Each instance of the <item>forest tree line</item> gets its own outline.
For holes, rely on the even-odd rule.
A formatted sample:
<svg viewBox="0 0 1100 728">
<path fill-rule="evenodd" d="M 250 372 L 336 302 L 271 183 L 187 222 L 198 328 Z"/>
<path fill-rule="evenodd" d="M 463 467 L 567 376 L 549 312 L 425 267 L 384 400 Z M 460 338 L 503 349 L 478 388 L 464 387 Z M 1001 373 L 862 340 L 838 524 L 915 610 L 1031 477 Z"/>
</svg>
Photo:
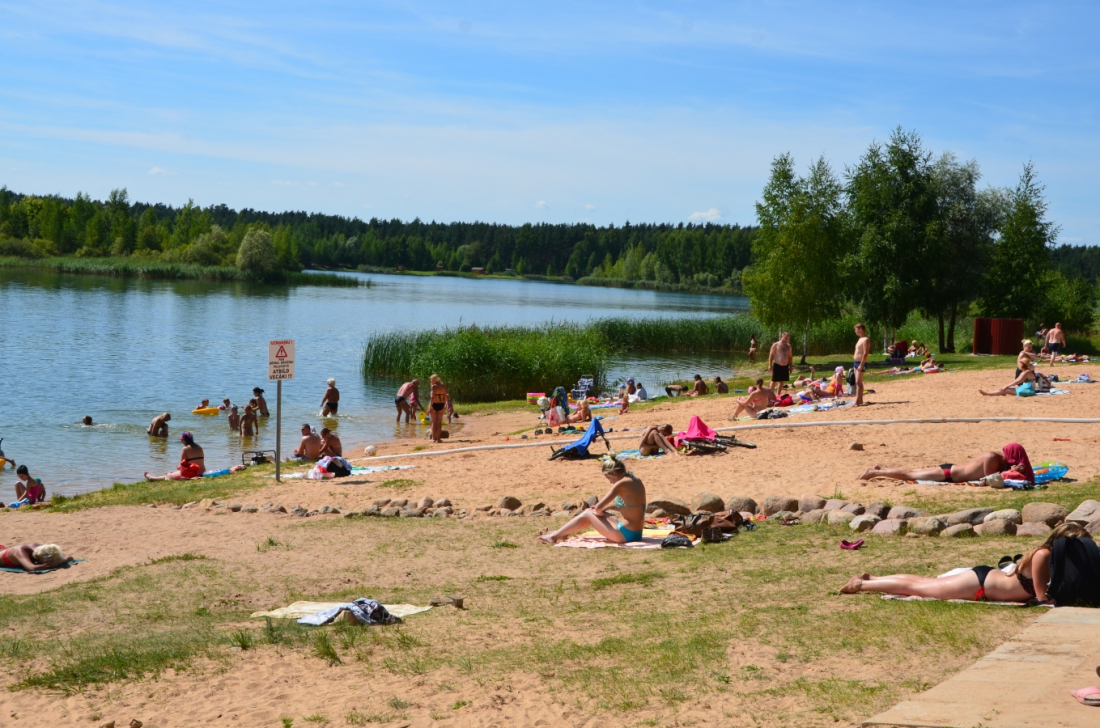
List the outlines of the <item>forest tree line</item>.
<svg viewBox="0 0 1100 728">
<path fill-rule="evenodd" d="M 489 272 L 580 279 L 593 276 L 739 290 L 741 270 L 750 262 L 753 228 L 714 224 L 695 225 L 647 224 L 598 227 L 590 224 L 527 224 L 519 226 L 484 223 L 449 223 L 351 218 L 301 212 L 270 213 L 248 209 L 237 211 L 221 205 L 202 208 L 190 202 L 179 208 L 161 204 L 131 203 L 125 189 L 112 191 L 107 201 L 97 201 L 82 193 L 73 198 L 21 195 L 0 187 L 0 254 L 28 257 L 75 256 L 115 257 L 143 256 L 202 265 L 234 265 L 240 244 L 249 230 L 258 228 L 270 233 L 278 264 L 282 269 L 367 267 L 385 269 L 469 271 L 481 267 Z"/>
</svg>

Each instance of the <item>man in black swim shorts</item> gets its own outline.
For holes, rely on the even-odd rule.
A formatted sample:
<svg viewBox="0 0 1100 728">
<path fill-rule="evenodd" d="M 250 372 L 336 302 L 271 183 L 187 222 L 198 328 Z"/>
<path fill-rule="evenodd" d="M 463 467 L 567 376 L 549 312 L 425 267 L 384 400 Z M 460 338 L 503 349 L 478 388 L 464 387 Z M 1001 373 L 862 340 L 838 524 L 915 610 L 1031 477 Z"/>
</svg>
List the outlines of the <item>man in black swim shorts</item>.
<svg viewBox="0 0 1100 728">
<path fill-rule="evenodd" d="M 790 368 L 792 353 L 789 332 L 783 331 L 779 340 L 772 345 L 769 352 L 768 363 L 771 374 L 771 387 L 777 395 L 781 393 L 786 384 L 790 379 Z"/>
</svg>

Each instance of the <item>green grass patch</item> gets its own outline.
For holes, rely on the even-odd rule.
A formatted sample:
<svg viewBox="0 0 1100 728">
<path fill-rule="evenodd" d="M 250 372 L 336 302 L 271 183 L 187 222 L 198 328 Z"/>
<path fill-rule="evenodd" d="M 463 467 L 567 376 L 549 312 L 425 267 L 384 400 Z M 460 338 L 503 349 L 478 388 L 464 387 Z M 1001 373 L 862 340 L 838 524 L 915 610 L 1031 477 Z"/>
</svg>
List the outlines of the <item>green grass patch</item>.
<svg viewBox="0 0 1100 728">
<path fill-rule="evenodd" d="M 495 581 L 498 582 L 511 580 L 511 577 L 506 576 L 502 575 L 481 575 L 474 581 L 478 583 Z"/>
<path fill-rule="evenodd" d="M 206 498 L 222 500 L 241 495 L 269 484 L 261 476 L 274 472 L 274 465 L 252 466 L 245 471 L 218 478 L 204 478 L 195 480 L 140 482 L 129 484 L 117 483 L 109 488 L 69 497 L 54 495 L 51 500 L 50 512 L 72 512 L 88 508 L 105 506 L 159 504 L 181 505 Z"/>
<path fill-rule="evenodd" d="M 592 580 L 591 585 L 594 590 L 599 590 L 618 585 L 635 584 L 643 586 L 651 586 L 657 579 L 662 578 L 665 574 L 658 572 L 642 572 L 638 573 L 626 573 L 610 577 L 600 578 Z"/>
<path fill-rule="evenodd" d="M 377 487 L 384 488 L 389 488 L 398 491 L 405 490 L 420 486 L 423 484 L 419 481 L 411 479 L 400 478 L 398 479 L 391 479 L 383 482 Z"/>
<path fill-rule="evenodd" d="M 191 552 L 186 553 L 177 555 L 171 555 L 154 559 L 150 559 L 149 564 L 153 565 L 176 562 L 183 562 L 201 560 L 207 560 L 208 556 L 195 554 Z"/>
</svg>

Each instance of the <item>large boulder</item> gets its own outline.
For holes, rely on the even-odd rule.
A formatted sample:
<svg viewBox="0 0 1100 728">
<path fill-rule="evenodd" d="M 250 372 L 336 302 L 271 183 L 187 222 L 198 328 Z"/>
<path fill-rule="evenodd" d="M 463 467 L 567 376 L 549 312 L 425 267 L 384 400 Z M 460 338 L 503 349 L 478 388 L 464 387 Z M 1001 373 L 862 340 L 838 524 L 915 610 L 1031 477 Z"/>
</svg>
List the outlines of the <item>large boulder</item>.
<svg viewBox="0 0 1100 728">
<path fill-rule="evenodd" d="M 1049 535 L 1053 529 L 1042 522 L 1035 522 L 1033 523 L 1023 523 L 1016 526 L 1016 535 L 1027 537 L 1045 537 Z"/>
<path fill-rule="evenodd" d="M 799 503 L 797 499 L 786 496 L 768 496 L 764 501 L 762 506 L 764 515 L 769 516 L 784 510 L 793 512 L 799 510 Z"/>
<path fill-rule="evenodd" d="M 842 526 L 847 525 L 855 518 L 855 514 L 841 510 L 833 510 L 831 511 L 827 511 L 827 523 L 831 526 Z"/>
<path fill-rule="evenodd" d="M 506 495 L 501 498 L 498 502 L 497 507 L 503 510 L 514 510 L 518 509 L 522 506 L 522 502 L 514 496 Z"/>
<path fill-rule="evenodd" d="M 691 506 L 694 511 L 698 511 L 717 512 L 725 510 L 725 503 L 721 497 L 713 493 L 705 492 L 696 495 L 692 500 Z"/>
<path fill-rule="evenodd" d="M 908 532 L 922 535 L 937 536 L 946 528 L 946 524 L 942 521 L 933 517 L 917 517 L 908 519 Z"/>
<path fill-rule="evenodd" d="M 854 515 L 863 515 L 866 511 L 865 507 L 859 503 L 848 503 L 841 508 L 841 510 L 851 513 Z"/>
<path fill-rule="evenodd" d="M 1069 513 L 1069 510 L 1062 506 L 1052 503 L 1034 502 L 1026 504 L 1022 510 L 1022 519 L 1024 523 L 1032 523 L 1039 522 L 1044 523 L 1052 528 L 1062 522 Z"/>
<path fill-rule="evenodd" d="M 823 509 L 827 511 L 838 510 L 849 504 L 847 501 L 840 499 L 829 499 L 823 507 Z"/>
<path fill-rule="evenodd" d="M 882 519 L 874 515 L 864 514 L 855 516 L 849 523 L 849 528 L 855 531 L 860 532 L 872 530 Z"/>
<path fill-rule="evenodd" d="M 1066 516 L 1065 520 L 1083 526 L 1095 519 L 1100 518 L 1100 502 L 1091 499 L 1083 502 L 1073 511 Z"/>
<path fill-rule="evenodd" d="M 973 537 L 977 535 L 973 526 L 969 523 L 961 523 L 949 527 L 943 530 L 940 534 L 940 538 L 958 538 Z"/>
<path fill-rule="evenodd" d="M 824 509 L 826 502 L 826 500 L 815 495 L 809 494 L 803 494 L 799 500 L 799 510 L 805 513 L 808 513 L 815 510 Z"/>
<path fill-rule="evenodd" d="M 886 516 L 887 520 L 893 520 L 914 518 L 922 515 L 920 511 L 916 509 L 899 505 L 891 508 Z"/>
<path fill-rule="evenodd" d="M 823 509 L 815 509 L 803 514 L 800 519 L 803 524 L 817 524 L 821 523 L 828 512 Z"/>
<path fill-rule="evenodd" d="M 986 521 L 974 527 L 975 532 L 979 535 L 984 536 L 1016 536 L 1017 528 L 1014 522 L 1004 519 L 994 519 Z"/>
<path fill-rule="evenodd" d="M 1002 509 L 991 512 L 983 518 L 983 522 L 988 522 L 994 520 L 1004 520 L 1012 522 L 1014 524 L 1018 524 L 1022 523 L 1022 517 L 1020 511 L 1013 509 Z"/>
<path fill-rule="evenodd" d="M 737 496 L 730 496 L 725 499 L 725 505 L 727 510 L 738 512 L 747 512 L 755 514 L 758 510 L 758 506 L 755 500 L 749 497 Z"/>
<path fill-rule="evenodd" d="M 906 521 L 902 519 L 884 519 L 875 524 L 871 530 L 872 534 L 883 535 L 890 535 L 901 536 L 906 534 L 908 530 L 908 525 Z"/>
<path fill-rule="evenodd" d="M 1100 538 L 1100 515 L 1083 526 L 1085 529 L 1095 540 Z"/>
<path fill-rule="evenodd" d="M 887 518 L 890 510 L 889 506 L 880 502 L 876 502 L 866 507 L 865 514 L 875 516 L 881 520 Z"/>
<path fill-rule="evenodd" d="M 661 495 L 649 500 L 649 506 L 661 509 L 670 514 L 688 515 L 692 512 L 688 505 L 678 498 L 666 495 Z"/>
<path fill-rule="evenodd" d="M 961 524 L 966 524 L 975 525 L 981 523 L 987 514 L 994 512 L 992 508 L 971 508 L 949 514 L 946 521 L 947 525 L 951 527 Z"/>
</svg>

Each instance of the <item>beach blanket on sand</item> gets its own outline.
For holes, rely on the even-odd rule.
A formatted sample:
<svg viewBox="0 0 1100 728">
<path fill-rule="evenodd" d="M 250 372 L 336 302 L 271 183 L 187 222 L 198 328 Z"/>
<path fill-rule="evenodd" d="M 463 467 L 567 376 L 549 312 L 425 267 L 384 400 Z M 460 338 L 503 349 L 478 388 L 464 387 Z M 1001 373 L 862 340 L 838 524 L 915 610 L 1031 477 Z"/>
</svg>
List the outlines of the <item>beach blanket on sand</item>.
<svg viewBox="0 0 1100 728">
<path fill-rule="evenodd" d="M 886 600 L 905 601 L 940 601 L 965 604 L 985 604 L 997 606 L 1003 606 L 1024 607 L 1028 606 L 1028 602 L 998 601 L 986 601 L 978 602 L 973 600 L 959 599 L 942 600 L 929 597 L 910 596 L 887 594 L 882 594 L 881 598 Z M 938 575 L 937 579 L 953 576 L 970 570 L 970 567 L 960 567 Z M 1007 575 L 1014 572 L 1015 564 L 1011 564 L 1001 568 Z M 1051 603 L 1040 606 L 1053 606 Z"/>
<path fill-rule="evenodd" d="M 1044 396 L 1063 395 L 1067 395 L 1071 392 L 1068 390 L 1057 388 L 1053 388 L 1047 392 L 1036 392 L 1034 396 Z"/>
<path fill-rule="evenodd" d="M 826 411 L 853 405 L 853 402 L 845 400 L 835 400 L 830 400 L 812 403 L 808 403 L 789 407 L 786 411 L 791 414 L 803 413 L 817 411 Z"/>
<path fill-rule="evenodd" d="M 601 536 L 593 530 L 587 531 L 582 534 L 554 544 L 557 547 L 579 548 L 583 549 L 616 548 L 639 550 L 660 549 L 664 538 L 673 532 L 673 528 L 661 529 L 651 529 L 645 528 L 643 532 L 643 536 L 641 541 L 629 543 L 615 543 Z M 697 544 L 698 538 L 692 543 Z"/>
<path fill-rule="evenodd" d="M 77 559 L 79 560 L 74 560 L 60 566 L 49 569 L 45 569 L 29 572 L 21 568 L 6 567 L 0 567 L 0 571 L 28 574 L 45 574 L 62 569 L 66 569 L 75 564 L 84 562 L 84 559 Z"/>
<path fill-rule="evenodd" d="M 299 601 L 287 606 L 268 611 L 259 611 L 251 614 L 249 618 L 299 619 L 335 608 L 341 608 L 347 602 L 321 602 Z M 392 615 L 401 618 L 429 611 L 432 607 L 407 604 L 384 604 L 385 609 Z"/>
<path fill-rule="evenodd" d="M 628 450 L 623 450 L 618 452 L 616 456 L 619 460 L 644 460 L 662 458 L 665 454 L 662 452 L 656 455 L 642 456 L 639 449 L 630 449 Z"/>
<path fill-rule="evenodd" d="M 353 466 L 351 470 L 351 476 L 366 475 L 379 472 L 409 469 L 417 467 L 413 465 L 391 465 L 387 466 Z M 281 479 L 297 479 L 304 478 L 308 471 L 303 472 L 285 473 L 281 475 Z M 266 478 L 274 478 L 274 475 L 267 475 Z"/>
</svg>

